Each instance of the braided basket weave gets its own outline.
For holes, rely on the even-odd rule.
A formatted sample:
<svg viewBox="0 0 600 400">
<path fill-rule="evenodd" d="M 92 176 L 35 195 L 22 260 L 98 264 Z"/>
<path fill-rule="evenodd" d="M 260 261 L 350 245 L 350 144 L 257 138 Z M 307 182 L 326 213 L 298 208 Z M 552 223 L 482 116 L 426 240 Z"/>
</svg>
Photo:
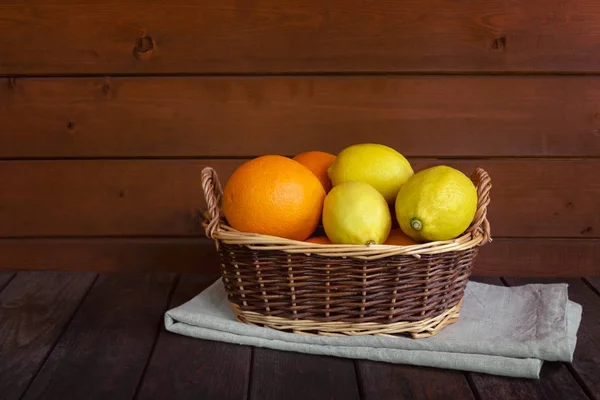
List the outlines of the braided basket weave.
<svg viewBox="0 0 600 400">
<path fill-rule="evenodd" d="M 238 321 L 296 333 L 333 336 L 410 334 L 414 339 L 436 335 L 444 327 L 458 319 L 464 291 L 480 246 L 490 241 L 490 227 L 486 215 L 490 199 L 491 179 L 482 168 L 475 169 L 472 178 L 477 187 L 478 205 L 474 220 L 468 230 L 457 239 L 406 246 L 384 245 L 344 245 L 318 244 L 238 231 L 226 225 L 220 206 L 222 190 L 216 171 L 207 166 L 202 173 L 202 183 L 208 209 L 204 223 L 207 236 L 214 239 L 221 258 L 221 276 L 232 308 Z"/>
</svg>

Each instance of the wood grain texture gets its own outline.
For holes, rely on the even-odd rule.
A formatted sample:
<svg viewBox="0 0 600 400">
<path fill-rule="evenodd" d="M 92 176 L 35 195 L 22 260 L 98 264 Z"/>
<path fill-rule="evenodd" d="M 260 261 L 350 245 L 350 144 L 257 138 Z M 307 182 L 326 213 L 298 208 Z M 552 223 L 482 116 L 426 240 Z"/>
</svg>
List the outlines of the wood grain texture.
<svg viewBox="0 0 600 400">
<path fill-rule="evenodd" d="M 212 341 L 201 340 L 171 333 L 162 328 L 159 337 L 138 394 L 137 399 L 218 399 L 222 400 L 237 399 L 246 399 L 250 373 L 251 347 Z M 191 299 L 216 280 L 219 276 L 211 275 L 185 275 L 181 277 L 169 307 L 176 307 Z"/>
<path fill-rule="evenodd" d="M 204 235 L 198 219 L 204 204 L 200 179 L 202 168 L 207 165 L 215 166 L 223 183 L 243 160 L 145 160 L 141 161 L 103 160 L 97 161 L 12 161 L 0 162 L 0 181 L 4 184 L 0 195 L 0 237 L 88 236 L 193 236 Z M 418 160 L 412 163 L 416 170 L 439 164 L 454 166 L 469 174 L 477 167 L 483 167 L 490 173 L 494 187 L 489 213 L 493 237 L 598 237 L 600 230 L 600 203 L 596 200 L 600 195 L 600 181 L 596 179 L 600 164 L 597 160 Z"/>
<path fill-rule="evenodd" d="M 499 1 L 457 3 L 444 0 L 391 2 L 333 1 L 303 0 L 290 3 L 284 0 L 245 2 L 232 0 L 195 2 L 187 0 L 177 2 L 136 0 L 121 4 L 106 0 L 99 2 L 69 0 L 58 3 L 45 0 L 38 0 L 22 4 L 15 0 L 2 0 L 0 10 L 4 22 L 0 30 L 0 74 L 141 73 L 211 73 L 354 71 L 595 71 L 600 70 L 600 61 L 595 57 L 600 13 L 593 0 L 580 1 L 569 6 L 558 0 L 536 3 L 521 1 L 507 3 Z"/>
<path fill-rule="evenodd" d="M 32 270 L 82 270 L 105 271 L 151 271 L 201 273 L 219 273 L 219 257 L 213 242 L 199 236 L 198 238 L 142 238 L 138 239 L 118 238 L 90 239 L 8 239 L 0 240 L 0 269 Z"/>
<path fill-rule="evenodd" d="M 255 348 L 253 352 L 252 372 L 249 399 L 253 400 L 274 399 L 298 400 L 313 399 L 341 399 L 352 400 L 360 398 L 356 378 L 353 360 L 349 359 L 274 350 L 263 348 Z"/>
<path fill-rule="evenodd" d="M 31 79 L 0 79 L 0 119 L 3 123 L 0 133 L 0 158 L 45 157 L 137 157 L 252 156 L 272 153 L 290 155 L 316 149 L 336 153 L 349 144 L 371 142 L 387 144 L 410 156 L 600 156 L 600 78 L 590 76 L 532 77 L 520 76 L 464 77 L 460 76 L 328 77 L 131 78 Z"/>
<path fill-rule="evenodd" d="M 104 313 L 118 315 L 130 312 L 144 317 L 133 317 L 139 322 L 143 319 L 159 319 L 149 308 L 141 309 L 138 304 L 157 302 L 135 288 L 154 286 L 154 290 L 149 290 L 155 297 L 164 298 L 164 284 L 148 285 L 148 281 L 157 281 L 151 274 L 108 275 L 108 277 L 123 284 L 114 283 L 112 288 L 102 282 L 107 276 L 103 275 L 86 298 L 28 392 L 22 398 L 34 398 L 31 392 L 41 377 L 48 373 L 48 366 L 73 330 L 83 324 L 89 328 L 81 331 L 77 341 L 80 354 L 91 353 L 85 361 L 80 357 L 63 357 L 58 365 L 67 365 L 73 373 L 53 374 L 53 386 L 87 385 L 88 390 L 48 391 L 38 398 L 94 398 L 97 388 L 82 377 L 93 368 L 109 376 L 98 378 L 103 386 L 121 387 L 121 377 L 131 375 L 131 363 L 122 362 L 124 352 L 115 342 L 136 354 L 136 346 L 127 341 L 114 323 L 98 318 L 98 308 L 89 309 L 90 299 L 107 309 Z M 545 283 L 568 282 L 570 298 L 584 306 L 584 314 L 573 368 L 561 363 L 545 363 L 540 380 L 515 379 L 479 374 L 469 374 L 478 399 L 598 399 L 597 378 L 600 374 L 588 371 L 589 375 L 582 374 L 582 361 L 597 369 L 599 364 L 592 354 L 599 354 L 597 347 L 588 347 L 597 337 L 600 297 L 580 279 L 540 279 L 506 278 L 511 285 L 539 282 Z M 21 272 L 0 295 L 0 316 L 3 323 L 0 327 L 0 366 L 7 361 L 6 355 L 18 356 L 30 361 L 23 353 L 24 348 L 15 349 L 26 341 L 37 346 L 47 332 L 62 331 L 60 318 L 41 323 L 53 307 L 63 312 L 68 308 L 63 300 L 53 301 L 64 296 L 64 282 L 76 282 L 80 278 L 90 278 L 85 286 L 90 286 L 96 274 L 48 272 Z M 341 380 L 340 374 L 348 370 L 346 366 L 323 364 L 323 361 L 353 361 L 330 357 L 317 357 L 293 353 L 278 352 L 258 360 L 263 369 L 253 383 L 252 398 L 264 399 L 273 398 L 355 398 L 356 378 L 353 374 Z M 447 378 L 456 372 L 404 366 L 391 366 L 394 370 L 387 370 L 388 364 L 365 362 L 371 373 L 369 382 L 376 386 L 376 399 L 398 398 L 473 398 L 471 393 L 449 384 L 455 380 Z M 212 372 L 211 367 L 238 362 L 236 355 L 225 352 L 213 357 L 208 350 L 195 355 L 205 360 L 205 368 L 199 367 L 195 372 L 205 377 L 195 390 L 193 398 L 235 398 L 247 398 L 244 392 L 238 390 L 241 396 L 228 396 L 236 389 L 229 386 L 245 386 L 245 382 L 235 379 L 235 375 Z M 161 346 L 159 341 L 137 398 L 181 398 L 192 389 L 185 374 L 173 374 L 174 381 L 165 384 L 188 389 L 180 392 L 161 391 L 161 384 L 144 390 L 146 381 L 153 382 L 152 365 L 165 369 L 178 367 L 167 360 L 158 360 Z M 182 280 L 170 306 L 184 302 L 212 281 L 211 277 L 193 275 Z M 127 332 L 139 340 L 148 330 L 144 323 L 127 325 Z M 35 340 L 25 339 L 23 326 L 45 325 Z M 7 375 L 3 369 L 1 384 L 6 385 L 5 378 L 9 377 L 11 384 L 22 379 L 18 372 L 8 369 L 14 375 Z M 114 391 L 100 398 L 133 398 L 133 393 Z M 361 381 L 362 398 L 371 399 L 373 388 Z M 21 398 L 20 394 L 6 390 L 5 385 L 2 389 L 3 399 Z M 205 384 L 213 386 L 215 390 L 205 397 L 200 394 Z M 499 278 L 483 277 L 474 279 L 488 283 L 497 283 Z M 30 300 L 28 308 L 38 310 L 34 313 L 25 313 L 21 305 Z M 208 379 L 216 375 L 224 381 L 222 385 L 211 383 Z M 575 372 L 578 381 L 586 386 L 585 393 L 568 371 Z M 175 341 L 190 339 L 179 335 L 169 335 Z M 108 368 L 102 361 L 110 357 L 114 363 Z M 50 301 L 39 302 L 41 297 L 53 297 Z M 80 372 L 73 369 L 76 364 L 86 371 Z M 203 342 L 191 338 L 188 344 Z M 104 340 L 93 340 L 99 336 L 111 338 Z M 171 275 L 161 274 L 169 282 Z M 122 290 L 114 290 L 114 286 L 122 286 Z M 163 349 L 163 355 L 167 355 L 169 349 Z M 15 343 L 16 332 L 21 334 Z M 420 384 L 420 380 L 426 380 L 428 384 Z M 131 301 L 120 302 L 124 297 Z M 359 368 L 357 378 L 362 377 Z"/>
<path fill-rule="evenodd" d="M 361 383 L 362 392 L 364 400 L 435 399 L 475 399 L 463 372 L 439 369 L 382 363 L 361 360 L 357 362 L 358 374 L 358 379 Z"/>
<path fill-rule="evenodd" d="M 481 249 L 475 265 L 475 273 L 493 276 L 537 276 L 556 277 L 596 275 L 600 275 L 600 266 L 597 261 L 600 257 L 600 242 L 596 239 L 496 239 Z"/>
<path fill-rule="evenodd" d="M 137 239 L 119 238 L 106 238 L 102 239 L 0 239 L 0 269 L 71 270 L 115 271 L 153 271 L 219 274 L 219 258 L 212 241 L 200 238 L 141 238 Z M 508 239 L 496 238 L 493 242 L 482 248 L 476 260 L 474 273 L 479 275 L 496 276 L 506 275 L 517 276 L 569 276 L 596 275 L 600 274 L 600 267 L 597 262 L 600 257 L 600 248 L 598 239 L 532 239 L 522 238 Z"/>
<path fill-rule="evenodd" d="M 57 344 L 44 365 L 25 394 L 23 399 L 63 399 L 67 398 L 104 399 L 132 399 L 151 351 L 174 283 L 175 274 L 110 274 L 100 276 L 77 312 L 72 322 Z"/>
<path fill-rule="evenodd" d="M 95 278 L 96 273 L 68 272 L 19 272 L 10 283 L 0 294 L 0 392 L 3 399 L 7 400 L 20 399 L 23 393 L 42 365 L 70 320 Z"/>
<path fill-rule="evenodd" d="M 600 399 L 600 296 L 586 285 L 583 280 L 574 278 L 570 279 L 558 278 L 547 279 L 533 278 L 507 278 L 507 282 L 512 285 L 521 285 L 531 283 L 567 283 L 569 286 L 569 299 L 581 305 L 583 309 L 581 322 L 577 337 L 577 343 L 574 355 L 574 360 L 571 364 L 574 373 L 582 383 L 588 394 L 594 399 Z"/>
<path fill-rule="evenodd" d="M 472 380 L 479 399 L 486 400 L 527 399 L 552 400 L 574 399 L 581 400 L 589 399 L 570 373 L 564 363 L 545 363 L 541 372 L 540 379 L 535 380 L 531 379 L 509 378 L 475 373 L 471 374 Z"/>
<path fill-rule="evenodd" d="M 203 161 L 75 161 L 71 162 L 10 162 L 0 163 L 0 181 L 5 182 L 5 188 L 0 195 L 0 236 L 51 236 L 60 235 L 79 236 L 102 235 L 198 235 L 204 232 L 198 220 L 204 203 L 200 179 L 202 168 L 208 163 Z M 219 161 L 214 164 L 228 177 L 240 161 L 227 162 Z"/>
</svg>

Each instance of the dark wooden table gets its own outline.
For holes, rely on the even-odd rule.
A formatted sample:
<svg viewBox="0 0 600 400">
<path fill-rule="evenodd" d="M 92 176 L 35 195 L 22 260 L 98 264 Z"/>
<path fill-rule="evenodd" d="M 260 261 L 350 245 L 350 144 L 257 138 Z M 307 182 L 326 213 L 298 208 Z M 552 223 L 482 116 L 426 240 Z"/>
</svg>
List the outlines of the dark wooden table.
<svg viewBox="0 0 600 400">
<path fill-rule="evenodd" d="M 481 374 L 291 353 L 194 339 L 166 332 L 163 326 L 163 315 L 166 310 L 191 298 L 214 280 L 215 276 L 163 274 L 98 274 L 91 272 L 0 272 L 0 398 L 5 399 L 187 399 L 360 399 L 568 399 L 600 399 L 600 278 L 551 280 L 568 282 L 570 298 L 584 306 L 574 363 L 546 363 L 540 380 L 509 379 Z M 488 283 L 515 285 L 532 282 L 551 282 L 546 279 L 501 278 L 473 278 Z"/>
</svg>

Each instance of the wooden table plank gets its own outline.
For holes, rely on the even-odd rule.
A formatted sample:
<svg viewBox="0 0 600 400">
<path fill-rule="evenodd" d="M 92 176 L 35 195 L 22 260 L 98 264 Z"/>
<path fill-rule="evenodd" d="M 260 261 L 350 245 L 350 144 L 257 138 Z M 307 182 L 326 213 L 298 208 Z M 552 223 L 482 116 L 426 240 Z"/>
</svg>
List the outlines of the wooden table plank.
<svg viewBox="0 0 600 400">
<path fill-rule="evenodd" d="M 362 360 L 357 362 L 358 376 L 364 400 L 429 399 L 475 399 L 474 395 L 463 372 L 449 370 L 382 363 Z"/>
<path fill-rule="evenodd" d="M 19 272 L 0 294 L 0 395 L 4 400 L 20 399 L 29 384 L 52 349 L 95 279 L 96 274 L 89 272 Z"/>
<path fill-rule="evenodd" d="M 132 399 L 157 337 L 157 331 L 174 285 L 175 274 L 107 274 L 100 276 L 74 317 L 72 322 L 50 355 L 47 361 L 25 394 L 24 399 Z"/>
<path fill-rule="evenodd" d="M 251 347 L 196 339 L 167 332 L 163 326 L 151 358 L 137 397 L 139 399 L 217 399 L 221 400 L 238 399 L 246 399 L 250 373 Z M 189 300 L 218 278 L 214 275 L 189 275 L 182 276 L 169 307 L 174 307 Z"/>
<path fill-rule="evenodd" d="M 254 348 L 250 388 L 250 399 L 260 400 L 275 399 L 295 400 L 318 399 L 338 399 L 351 400 L 360 398 L 353 360 L 349 359 L 281 351 L 263 348 Z"/>
<path fill-rule="evenodd" d="M 551 279 L 533 278 L 506 278 L 511 285 L 520 285 L 530 283 L 556 283 L 563 282 L 569 284 L 569 299 L 580 304 L 583 308 L 581 324 L 577 336 L 577 344 L 574 355 L 574 359 L 571 365 L 572 371 L 581 383 L 589 396 L 595 399 L 600 399 L 600 297 L 597 293 L 590 289 L 584 281 L 580 279 L 573 279 L 555 278 Z"/>
<path fill-rule="evenodd" d="M 563 363 L 545 363 L 541 372 L 540 380 L 510 378 L 474 373 L 471 374 L 471 379 L 473 383 L 479 399 L 485 400 L 490 399 L 504 400 L 511 399 L 533 399 L 548 400 L 552 399 L 561 400 L 586 400 L 588 398 L 582 389 L 575 380 Z"/>
<path fill-rule="evenodd" d="M 13 278 L 15 274 L 14 272 L 0 272 L 0 292 L 2 292 L 2 291 L 5 287 Z"/>
<path fill-rule="evenodd" d="M 75 314 L 76 308 L 94 280 L 95 273 L 19 272 L 0 294 L 0 392 L 8 399 L 19 398 L 40 366 L 44 365 L 22 398 L 132 398 L 154 342 L 157 324 L 162 325 L 162 317 L 174 280 L 173 275 L 130 274 L 126 275 L 101 275 Z M 206 342 L 168 333 L 162 329 L 139 390 L 138 398 L 205 398 L 242 399 L 249 395 L 255 399 L 284 398 L 359 398 L 359 378 L 362 397 L 366 399 L 407 398 L 474 398 L 462 372 L 318 356 L 262 349 L 254 349 L 252 381 L 248 392 L 250 348 L 213 342 Z M 478 399 L 510 399 L 514 398 L 567 399 L 598 398 L 598 316 L 600 312 L 600 297 L 583 280 L 507 278 L 511 285 L 533 282 L 568 282 L 571 299 L 583 305 L 584 311 L 572 373 L 576 374 L 577 382 L 563 363 L 545 363 L 540 380 L 516 379 L 469 373 L 470 382 Z M 183 303 L 214 281 L 214 277 L 190 275 L 181 279 L 169 307 Z M 472 277 L 474 281 L 499 284 L 501 280 L 491 277 Z M 0 273 L 0 288 L 9 278 L 12 273 Z M 47 355 L 67 324 L 67 329 L 46 361 Z M 585 393 L 578 383 L 585 385 Z"/>
<path fill-rule="evenodd" d="M 586 282 L 587 280 L 589 284 L 592 285 L 597 292 L 598 293 L 600 293 L 600 276 L 595 276 L 597 277 L 589 277 L 585 278 Z"/>
</svg>

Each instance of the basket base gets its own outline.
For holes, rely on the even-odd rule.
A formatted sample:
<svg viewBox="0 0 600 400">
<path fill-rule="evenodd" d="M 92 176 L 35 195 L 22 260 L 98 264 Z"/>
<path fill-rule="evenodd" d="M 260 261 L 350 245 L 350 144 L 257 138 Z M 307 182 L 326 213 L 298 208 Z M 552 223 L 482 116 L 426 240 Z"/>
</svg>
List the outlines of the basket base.
<svg viewBox="0 0 600 400">
<path fill-rule="evenodd" d="M 237 320 L 241 322 L 299 334 L 320 336 L 355 336 L 364 335 L 387 336 L 403 333 L 409 334 L 414 339 L 431 337 L 437 334 L 444 327 L 457 321 L 459 317 L 459 311 L 462 305 L 462 298 L 457 305 L 437 316 L 419 321 L 407 322 L 398 322 L 387 324 L 371 323 L 326 322 L 311 320 L 295 320 L 273 316 L 268 316 L 255 312 L 243 311 L 235 304 L 230 302 L 231 307 L 235 314 Z"/>
</svg>

